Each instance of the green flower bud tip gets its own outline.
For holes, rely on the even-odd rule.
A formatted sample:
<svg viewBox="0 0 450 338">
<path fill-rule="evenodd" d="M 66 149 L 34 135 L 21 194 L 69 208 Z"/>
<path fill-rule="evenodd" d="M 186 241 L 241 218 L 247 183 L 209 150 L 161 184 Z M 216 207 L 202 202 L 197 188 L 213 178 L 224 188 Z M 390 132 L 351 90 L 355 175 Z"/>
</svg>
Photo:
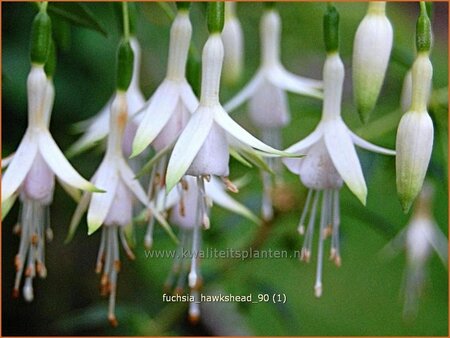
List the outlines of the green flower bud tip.
<svg viewBox="0 0 450 338">
<path fill-rule="evenodd" d="M 328 5 L 327 11 L 324 16 L 323 25 L 325 46 L 327 53 L 336 52 L 339 48 L 339 13 L 334 5 Z"/>
<path fill-rule="evenodd" d="M 51 34 L 51 20 L 49 16 L 46 12 L 42 11 L 35 16 L 32 26 L 31 39 L 30 57 L 32 63 L 40 64 L 44 64 L 47 60 L 49 54 Z"/>
<path fill-rule="evenodd" d="M 208 13 L 207 17 L 208 17 L 207 21 L 208 25 L 208 30 L 210 34 L 215 33 L 221 33 L 223 29 L 224 23 L 224 2 L 218 1 L 216 2 L 209 2 L 208 5 Z"/>
<path fill-rule="evenodd" d="M 119 45 L 117 57 L 117 89 L 125 91 L 127 90 L 131 82 L 133 70 L 134 54 L 129 41 L 123 41 L 123 39 Z"/>
<path fill-rule="evenodd" d="M 431 23 L 427 13 L 425 3 L 421 2 L 421 9 L 420 14 L 417 21 L 416 28 L 416 48 L 418 52 L 426 52 L 430 51 L 432 42 L 432 36 Z"/>
</svg>

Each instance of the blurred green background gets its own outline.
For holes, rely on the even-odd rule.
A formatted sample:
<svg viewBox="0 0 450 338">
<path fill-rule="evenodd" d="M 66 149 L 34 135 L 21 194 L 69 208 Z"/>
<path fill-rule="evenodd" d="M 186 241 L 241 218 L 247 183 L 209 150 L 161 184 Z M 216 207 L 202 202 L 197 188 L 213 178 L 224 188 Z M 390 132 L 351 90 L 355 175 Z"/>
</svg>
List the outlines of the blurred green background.
<svg viewBox="0 0 450 338">
<path fill-rule="evenodd" d="M 266 304 L 210 303 L 204 310 L 205 316 L 197 326 L 190 325 L 186 318 L 187 304 L 162 303 L 163 284 L 172 264 L 170 259 L 145 259 L 143 244 L 144 226 L 137 226 L 136 261 L 130 262 L 122 255 L 123 262 L 118 284 L 118 328 L 111 328 L 106 319 L 107 301 L 99 296 L 99 278 L 94 272 L 100 233 L 87 237 L 85 219 L 71 244 L 63 244 L 75 203 L 57 186 L 51 212 L 51 221 L 56 238 L 47 246 L 47 267 L 49 272 L 46 280 L 35 280 L 35 300 L 30 304 L 11 297 L 14 275 L 13 259 L 20 240 L 11 233 L 19 212 L 16 204 L 2 226 L 2 335 L 210 335 L 224 334 L 245 335 L 415 335 L 448 336 L 448 272 L 434 254 L 429 263 L 429 275 L 416 320 L 406 323 L 402 318 L 402 285 L 405 257 L 404 252 L 390 260 L 381 259 L 379 252 L 408 221 L 410 215 L 404 215 L 396 196 L 394 159 L 360 150 L 360 157 L 369 191 L 366 209 L 344 186 L 341 193 L 341 242 L 343 265 L 339 268 L 324 260 L 323 298 L 316 299 L 313 294 L 316 254 L 309 264 L 300 263 L 296 258 L 239 260 L 211 259 L 202 261 L 205 293 L 221 292 L 234 294 L 283 293 L 288 298 L 285 304 Z M 85 3 L 109 33 L 107 37 L 86 28 L 72 27 L 64 50 L 60 50 L 55 78 L 56 98 L 50 129 L 61 149 L 67 149 L 78 137 L 71 132 L 71 124 L 94 115 L 106 103 L 114 89 L 115 52 L 119 36 L 117 20 L 112 3 Z M 343 117 L 352 130 L 374 143 L 394 148 L 396 128 L 402 114 L 398 108 L 403 77 L 414 57 L 414 33 L 419 3 L 388 3 L 387 12 L 394 28 L 394 51 L 379 102 L 367 126 L 361 124 L 352 103 L 350 74 L 353 37 L 366 9 L 366 3 L 337 3 L 341 18 L 341 53 L 347 72 L 343 102 Z M 2 3 L 2 157 L 15 150 L 26 128 L 26 77 L 30 67 L 28 54 L 30 26 L 37 7 L 29 3 Z M 297 177 L 285 171 L 284 178 L 289 185 L 283 210 L 278 210 L 273 224 L 258 227 L 248 221 L 217 208 L 213 208 L 211 229 L 203 232 L 204 248 L 241 249 L 250 246 L 261 249 L 299 250 L 302 242 L 296 230 L 306 193 Z M 434 3 L 433 17 L 434 43 L 432 55 L 434 95 L 430 112 L 435 123 L 435 144 L 428 174 L 436 189 L 434 215 L 443 233 L 448 234 L 448 99 L 448 3 Z M 293 3 L 278 3 L 283 25 L 282 60 L 288 70 L 301 75 L 319 79 L 325 55 L 322 40 L 322 16 L 325 9 L 324 3 Z M 141 87 L 147 99 L 165 75 L 170 21 L 157 3 L 138 3 L 138 20 L 137 35 L 143 47 Z M 237 9 L 245 37 L 245 71 L 241 83 L 232 87 L 222 87 L 221 98 L 224 103 L 247 82 L 257 69 L 259 61 L 259 21 L 263 6 L 259 3 L 240 3 Z M 311 132 L 320 118 L 321 103 L 316 100 L 289 94 L 292 122 L 283 132 L 284 146 L 291 145 Z M 259 214 L 261 186 L 258 170 L 249 170 L 231 159 L 231 179 L 249 173 L 252 181 L 235 197 Z M 206 27 L 203 4 L 194 3 L 191 12 L 194 45 L 200 50 L 206 39 Z M 102 158 L 98 149 L 79 156 L 70 161 L 86 177 L 90 177 Z M 157 227 L 154 249 L 174 249 L 174 243 Z M 255 134 L 243 106 L 232 116 Z"/>
</svg>

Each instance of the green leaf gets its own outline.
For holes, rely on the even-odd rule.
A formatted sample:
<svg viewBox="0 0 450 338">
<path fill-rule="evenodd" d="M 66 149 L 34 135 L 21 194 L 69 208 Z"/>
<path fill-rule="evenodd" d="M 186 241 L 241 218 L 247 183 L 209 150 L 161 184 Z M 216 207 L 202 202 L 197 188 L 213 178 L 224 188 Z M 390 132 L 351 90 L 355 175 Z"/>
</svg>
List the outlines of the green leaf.
<svg viewBox="0 0 450 338">
<path fill-rule="evenodd" d="M 48 11 L 52 14 L 66 20 L 74 25 L 84 27 L 98 32 L 102 34 L 107 38 L 108 34 L 102 23 L 101 23 L 87 6 L 87 5 L 83 3 L 69 2 L 64 2 L 60 3 L 56 2 L 51 2 L 48 7 Z"/>
</svg>

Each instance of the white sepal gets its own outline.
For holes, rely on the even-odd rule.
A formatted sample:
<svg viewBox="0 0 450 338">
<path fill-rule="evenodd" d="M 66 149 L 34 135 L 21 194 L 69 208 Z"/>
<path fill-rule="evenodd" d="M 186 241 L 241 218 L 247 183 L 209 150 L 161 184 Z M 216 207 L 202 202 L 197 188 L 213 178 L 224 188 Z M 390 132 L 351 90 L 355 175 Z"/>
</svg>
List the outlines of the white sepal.
<svg viewBox="0 0 450 338">
<path fill-rule="evenodd" d="M 265 81 L 264 76 L 262 72 L 257 72 L 257 74 L 251 79 L 247 85 L 223 106 L 227 112 L 231 112 L 234 110 L 250 98 L 257 91 L 261 84 Z"/>
<path fill-rule="evenodd" d="M 1 192 L 2 204 L 14 194 L 23 182 L 33 163 L 38 150 L 36 133 L 28 130 L 24 136 L 10 164 L 2 177 L 2 190 Z"/>
<path fill-rule="evenodd" d="M 53 139 L 50 133 L 46 130 L 42 130 L 38 135 L 38 143 L 40 152 L 46 162 L 55 174 L 57 176 L 63 181 L 70 185 L 79 189 L 93 192 L 95 191 L 99 192 L 101 191 L 88 181 L 83 178 L 72 166 L 67 160 Z"/>
<path fill-rule="evenodd" d="M 366 203 L 367 189 L 359 160 L 351 138 L 344 123 L 340 119 L 334 123 L 328 122 L 324 127 L 324 140 L 329 153 L 335 167 L 348 187 L 365 206 Z"/>
<path fill-rule="evenodd" d="M 393 150 L 378 146 L 371 143 L 363 139 L 354 133 L 349 129 L 347 128 L 350 135 L 354 144 L 366 150 L 381 154 L 387 155 L 391 155 L 395 156 L 396 152 Z"/>
<path fill-rule="evenodd" d="M 96 193 L 92 194 L 87 215 L 88 231 L 88 235 L 93 233 L 102 225 L 110 210 L 117 188 L 119 177 L 119 173 L 113 159 L 106 157 L 101 164 L 97 172 L 96 172 L 94 181 L 96 185 L 102 188 L 106 193 Z"/>
<path fill-rule="evenodd" d="M 191 117 L 188 123 L 178 139 L 170 158 L 167 169 L 166 178 L 166 189 L 168 193 L 178 182 L 186 172 L 206 139 L 212 127 L 214 116 L 214 112 L 211 108 L 200 105 L 198 109 Z"/>
<path fill-rule="evenodd" d="M 135 138 L 133 142 L 133 149 L 131 157 L 135 157 L 139 154 L 152 142 L 169 120 L 174 111 L 179 98 L 178 90 L 178 86 L 174 81 L 165 80 L 158 88 L 152 97 L 149 103 L 145 108 L 144 112 L 144 116 L 137 130 Z"/>
<path fill-rule="evenodd" d="M 231 135 L 240 141 L 246 144 L 251 147 L 261 150 L 261 151 L 282 156 L 286 156 L 293 155 L 273 148 L 267 145 L 252 135 L 243 128 L 237 123 L 219 106 L 218 109 L 214 109 L 214 118 L 215 122 L 219 125 Z"/>
</svg>

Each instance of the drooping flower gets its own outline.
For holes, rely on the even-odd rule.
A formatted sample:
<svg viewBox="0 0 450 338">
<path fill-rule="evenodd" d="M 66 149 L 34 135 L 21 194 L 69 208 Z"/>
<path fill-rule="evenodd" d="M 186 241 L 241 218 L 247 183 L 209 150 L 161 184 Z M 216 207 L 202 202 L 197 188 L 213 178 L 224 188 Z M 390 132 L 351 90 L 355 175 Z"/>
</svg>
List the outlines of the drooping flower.
<svg viewBox="0 0 450 338">
<path fill-rule="evenodd" d="M 153 167 L 150 178 L 149 194 L 151 199 L 158 195 L 160 190 L 164 188 L 165 183 L 164 178 L 168 159 L 167 152 L 171 150 L 177 138 L 187 123 L 190 116 L 198 106 L 198 101 L 190 85 L 186 79 L 186 65 L 192 32 L 192 27 L 189 17 L 189 7 L 180 4 L 177 15 L 172 24 L 170 35 L 169 56 L 166 77 L 144 107 L 142 119 L 137 129 L 132 145 L 132 157 L 136 156 L 151 144 L 161 156 L 156 156 L 157 162 Z M 153 234 L 154 220 L 152 216 L 149 221 L 145 238 L 146 247 L 150 248 L 153 241 Z"/>
<path fill-rule="evenodd" d="M 46 271 L 44 255 L 46 238 L 50 240 L 52 236 L 50 225 L 49 207 L 52 202 L 56 175 L 66 190 L 78 189 L 92 191 L 98 191 L 95 186 L 80 176 L 66 159 L 49 132 L 50 119 L 55 93 L 51 74 L 47 79 L 43 64 L 32 64 L 27 81 L 28 109 L 28 127 L 20 144 L 2 178 L 2 219 L 6 215 L 18 195 L 21 202 L 21 210 L 15 232 L 21 236 L 19 251 L 15 258 L 15 263 L 17 272 L 14 287 L 14 296 L 18 297 L 20 284 L 23 274 L 25 274 L 24 297 L 27 301 L 32 301 L 34 297 L 32 281 L 35 276 L 46 277 Z"/>
<path fill-rule="evenodd" d="M 374 108 L 380 92 L 384 79 L 389 60 L 393 42 L 393 31 L 392 26 L 385 12 L 386 2 L 380 1 L 368 2 L 368 8 L 367 13 L 359 25 L 354 40 L 352 67 L 354 99 L 358 111 L 363 122 L 367 122 L 370 114 Z"/>
<path fill-rule="evenodd" d="M 192 193 L 194 205 L 189 212 L 191 216 L 184 221 L 193 220 L 192 215 L 195 215 L 195 221 L 192 240 L 192 252 L 197 252 L 199 247 L 200 225 L 209 228 L 209 213 L 210 205 L 205 190 L 205 184 L 214 176 L 221 177 L 227 188 L 233 192 L 237 192 L 237 187 L 229 181 L 229 143 L 227 136 L 241 143 L 244 147 L 255 148 L 268 154 L 285 155 L 284 152 L 274 149 L 255 138 L 231 119 L 220 104 L 219 99 L 220 80 L 224 53 L 220 34 L 223 27 L 223 2 L 210 2 L 208 6 L 208 24 L 209 36 L 203 48 L 201 93 L 199 106 L 190 118 L 188 123 L 180 135 L 175 145 L 168 164 L 166 176 L 166 191 L 169 193 L 185 175 L 196 177 L 196 186 L 189 189 L 197 189 Z M 201 277 L 198 270 L 197 260 L 193 258 L 188 278 L 189 287 L 196 293 L 201 283 Z M 194 303 L 190 309 L 193 320 L 198 317 L 199 306 Z"/>
<path fill-rule="evenodd" d="M 277 11 L 273 7 L 265 10 L 260 23 L 261 57 L 261 64 L 256 74 L 248 84 L 234 97 L 224 105 L 226 111 L 230 112 L 249 99 L 249 111 L 252 122 L 259 130 L 262 141 L 271 146 L 278 149 L 282 147 L 281 128 L 286 126 L 290 121 L 290 115 L 286 91 L 322 99 L 322 82 L 298 76 L 287 71 L 281 63 L 280 54 L 281 20 Z M 273 185 L 273 176 L 263 170 L 262 174 L 264 191 L 263 192 L 262 213 L 263 219 L 270 220 L 273 216 L 271 196 Z M 281 172 L 281 164 L 278 159 L 268 159 L 268 165 L 279 179 Z"/>
<path fill-rule="evenodd" d="M 155 150 L 159 151 L 170 145 L 174 142 L 186 123 L 190 115 L 198 107 L 198 101 L 185 77 L 186 64 L 192 31 L 192 27 L 189 17 L 189 11 L 184 9 L 179 9 L 171 28 L 168 62 L 166 77 L 150 99 L 147 102 L 143 110 L 143 117 L 141 122 L 138 127 L 133 143 L 132 152 L 132 157 L 141 153 L 151 142 Z"/>
<path fill-rule="evenodd" d="M 406 252 L 406 268 L 404 278 L 404 302 L 403 315 L 405 320 L 415 319 L 418 312 L 418 303 L 422 293 L 423 288 L 426 282 L 427 272 L 427 266 L 433 250 L 436 252 L 445 267 L 447 267 L 448 261 L 448 241 L 445 235 L 441 231 L 433 217 L 432 212 L 434 190 L 430 183 L 425 182 L 416 202 L 414 208 L 413 214 L 409 222 L 390 243 L 383 248 L 382 253 L 386 256 L 391 256 L 397 253 L 404 248 Z"/>
<path fill-rule="evenodd" d="M 114 309 L 115 305 L 117 275 L 120 269 L 120 264 L 118 240 L 119 236 L 125 250 L 130 258 L 134 257 L 127 243 L 125 235 L 124 228 L 132 223 L 133 200 L 137 198 L 143 205 L 149 209 L 162 225 L 168 227 L 167 223 L 162 215 L 157 211 L 149 200 L 145 192 L 136 179 L 134 174 L 127 164 L 123 154 L 122 145 L 124 131 L 127 120 L 127 97 L 126 92 L 118 90 L 110 108 L 111 113 L 107 149 L 103 160 L 93 177 L 92 181 L 107 192 L 100 194 L 85 193 L 82 198 L 72 219 L 70 227 L 70 235 L 74 232 L 83 214 L 87 209 L 88 234 L 91 234 L 103 225 L 102 236 L 96 267 L 97 274 L 102 272 L 101 285 L 102 294 L 110 294 L 108 318 L 112 325 L 117 325 Z"/>
<path fill-rule="evenodd" d="M 243 35 L 241 25 L 236 15 L 236 8 L 237 2 L 225 2 L 225 18 L 224 27 L 222 33 L 222 39 L 224 46 L 223 78 L 223 81 L 228 84 L 234 84 L 240 79 L 243 67 L 244 45 Z"/>
<path fill-rule="evenodd" d="M 322 98 L 322 82 L 317 80 L 310 79 L 296 75 L 286 70 L 281 63 L 280 55 L 281 20 L 277 10 L 270 8 L 265 10 L 260 22 L 261 58 L 261 64 L 256 74 L 242 90 L 223 106 L 227 112 L 231 112 L 245 102 L 250 99 L 250 116 L 255 125 L 261 128 L 271 128 L 285 126 L 290 120 L 287 104 L 286 91 L 318 98 Z"/>
<path fill-rule="evenodd" d="M 141 59 L 141 48 L 138 39 L 132 36 L 130 39 L 131 46 L 135 55 L 132 79 L 127 94 L 127 98 L 129 114 L 128 124 L 125 130 L 125 134 L 123 147 L 127 158 L 131 153 L 131 142 L 136 132 L 138 118 L 132 119 L 132 117 L 144 107 L 145 99 L 139 86 L 139 79 Z M 84 134 L 66 151 L 69 156 L 74 156 L 85 151 L 94 146 L 107 137 L 109 130 L 110 107 L 115 96 L 114 94 L 103 108 L 94 116 L 77 124 L 77 129 L 83 130 Z"/>
<path fill-rule="evenodd" d="M 201 227 L 205 228 L 209 227 L 209 216 L 213 203 L 235 213 L 245 217 L 256 223 L 260 223 L 257 217 L 247 208 L 235 200 L 226 193 L 220 181 L 213 176 L 209 182 L 199 178 L 195 178 L 191 176 L 185 176 L 181 184 L 170 192 L 165 203 L 165 208 L 172 208 L 170 215 L 170 222 L 180 228 L 181 239 L 176 251 L 176 254 L 171 271 L 166 280 L 165 287 L 169 292 L 173 287 L 175 293 L 179 294 L 183 293 L 184 288 L 187 278 L 189 281 L 190 295 L 194 296 L 195 301 L 190 303 L 189 312 L 189 317 L 192 322 L 197 322 L 200 315 L 199 302 L 199 293 L 201 289 L 202 282 L 200 266 L 201 234 Z M 200 184 L 201 189 L 197 189 L 197 184 Z M 189 256 L 183 253 L 189 252 Z"/>
<path fill-rule="evenodd" d="M 339 17 L 335 7 L 331 6 L 324 18 L 325 38 L 327 49 L 327 55 L 323 70 L 324 93 L 322 117 L 317 127 L 309 136 L 288 148 L 286 152 L 307 155 L 303 158 L 287 158 L 282 160 L 291 172 L 299 175 L 301 181 L 309 190 L 304 208 L 301 216 L 298 230 L 301 235 L 305 234 L 305 238 L 301 252 L 301 259 L 308 262 L 310 258 L 316 217 L 320 208 L 320 225 L 318 245 L 318 259 L 315 288 L 315 296 L 320 297 L 322 293 L 322 263 L 324 252 L 324 238 L 331 233 L 331 250 L 330 257 L 338 267 L 341 263 L 339 243 L 340 212 L 339 207 L 339 191 L 344 182 L 352 193 L 365 205 L 366 201 L 367 189 L 360 163 L 355 149 L 355 145 L 368 150 L 388 155 L 396 155 L 393 151 L 376 146 L 364 140 L 352 132 L 345 124 L 341 116 L 341 104 L 344 75 L 344 66 L 338 52 L 338 43 L 332 39 L 338 34 L 326 34 L 332 30 L 337 30 Z M 309 215 L 308 225 L 305 231 L 305 222 Z M 318 204 L 321 197 L 321 207 Z"/>
<path fill-rule="evenodd" d="M 203 176 L 214 175 L 222 177 L 227 177 L 229 173 L 228 163 L 229 155 L 227 135 L 231 136 L 246 145 L 269 154 L 286 155 L 286 153 L 276 150 L 257 139 L 240 126 L 228 115 L 219 102 L 219 90 L 223 56 L 223 46 L 219 33 L 211 33 L 205 45 L 203 51 L 203 58 L 201 96 L 199 106 L 190 118 L 188 123 L 180 135 L 175 145 L 168 164 L 166 179 L 166 188 L 169 192 L 180 180 L 184 174 L 195 176 Z"/>
<path fill-rule="evenodd" d="M 428 113 L 427 108 L 431 85 L 433 69 L 429 56 L 431 44 L 431 25 L 426 13 L 426 9 L 422 9 L 419 18 L 417 28 L 417 46 L 418 54 L 412 68 L 412 100 L 411 105 L 407 112 L 403 115 L 398 126 L 396 142 L 397 155 L 396 160 L 396 168 L 397 190 L 403 210 L 407 212 L 415 198 L 420 192 L 430 160 L 432 151 L 434 134 L 434 129 L 432 120 Z"/>
<path fill-rule="evenodd" d="M 118 242 L 119 236 L 125 250 L 130 258 L 134 258 L 125 238 L 124 228 L 132 223 L 133 205 L 134 198 L 138 199 L 160 223 L 169 231 L 169 227 L 163 216 L 156 209 L 153 203 L 149 201 L 148 197 L 125 160 L 123 148 L 123 139 L 128 117 L 128 101 L 127 91 L 130 85 L 133 62 L 133 52 L 129 42 L 125 39 L 119 46 L 118 54 L 117 89 L 110 108 L 110 119 L 106 153 L 99 167 L 93 176 L 92 181 L 101 188 L 105 190 L 105 194 L 85 193 L 82 198 L 73 216 L 70 226 L 69 239 L 77 228 L 83 214 L 87 210 L 88 235 L 90 235 L 103 226 L 102 236 L 97 261 L 96 272 L 102 273 L 101 282 L 101 293 L 109 296 L 109 303 L 108 318 L 112 326 L 118 325 L 115 313 L 117 278 L 120 269 L 119 246 Z"/>
</svg>

